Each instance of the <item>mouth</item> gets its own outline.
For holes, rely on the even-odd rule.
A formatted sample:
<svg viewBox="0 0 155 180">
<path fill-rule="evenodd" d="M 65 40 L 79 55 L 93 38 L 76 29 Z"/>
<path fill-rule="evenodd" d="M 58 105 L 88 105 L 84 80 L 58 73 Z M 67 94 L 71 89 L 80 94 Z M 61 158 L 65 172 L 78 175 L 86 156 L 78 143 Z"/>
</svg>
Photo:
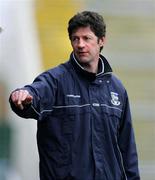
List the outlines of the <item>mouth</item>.
<svg viewBox="0 0 155 180">
<path fill-rule="evenodd" d="M 85 52 L 79 52 L 77 53 L 81 56 L 87 55 L 89 53 Z"/>
</svg>

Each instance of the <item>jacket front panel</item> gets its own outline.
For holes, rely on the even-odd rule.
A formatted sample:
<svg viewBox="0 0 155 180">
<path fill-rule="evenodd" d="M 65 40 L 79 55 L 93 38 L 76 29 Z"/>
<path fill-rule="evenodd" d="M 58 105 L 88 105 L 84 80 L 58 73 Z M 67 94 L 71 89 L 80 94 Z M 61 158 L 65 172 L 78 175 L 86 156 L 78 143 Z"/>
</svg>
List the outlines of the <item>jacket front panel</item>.
<svg viewBox="0 0 155 180">
<path fill-rule="evenodd" d="M 57 87 L 56 100 L 54 105 L 51 105 L 52 111 L 43 113 L 42 117 L 38 123 L 38 145 L 40 148 L 40 154 L 43 150 L 41 148 L 48 145 L 47 151 L 43 154 L 48 154 L 50 149 L 51 154 L 47 157 L 52 157 L 51 162 L 55 166 L 56 176 L 59 176 L 59 172 L 63 172 L 60 176 L 67 176 L 67 172 L 78 179 L 83 180 L 88 178 L 93 179 L 109 179 L 121 179 L 123 176 L 123 168 L 121 162 L 120 152 L 118 151 L 117 134 L 120 123 L 121 115 L 123 104 L 123 97 L 121 96 L 122 92 L 117 92 L 113 86 L 112 77 L 111 75 L 103 76 L 96 78 L 95 81 L 89 83 L 85 80 L 80 79 L 75 72 L 70 70 L 70 73 L 61 77 L 57 83 Z M 119 93 L 119 100 L 122 103 L 118 106 L 114 106 L 111 102 L 112 99 L 111 92 Z M 62 167 L 70 166 L 66 169 Z M 62 168 L 61 171 L 58 167 Z"/>
</svg>

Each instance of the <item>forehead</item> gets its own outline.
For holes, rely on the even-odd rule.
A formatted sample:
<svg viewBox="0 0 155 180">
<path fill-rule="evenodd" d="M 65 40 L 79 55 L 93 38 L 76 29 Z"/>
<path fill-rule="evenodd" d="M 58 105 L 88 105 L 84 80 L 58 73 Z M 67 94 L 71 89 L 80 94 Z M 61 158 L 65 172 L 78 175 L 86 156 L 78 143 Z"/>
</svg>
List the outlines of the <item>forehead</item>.
<svg viewBox="0 0 155 180">
<path fill-rule="evenodd" d="M 73 31 L 72 35 L 70 36 L 85 36 L 89 35 L 92 36 L 96 36 L 92 30 L 91 30 L 89 26 L 87 27 L 80 27 Z"/>
</svg>

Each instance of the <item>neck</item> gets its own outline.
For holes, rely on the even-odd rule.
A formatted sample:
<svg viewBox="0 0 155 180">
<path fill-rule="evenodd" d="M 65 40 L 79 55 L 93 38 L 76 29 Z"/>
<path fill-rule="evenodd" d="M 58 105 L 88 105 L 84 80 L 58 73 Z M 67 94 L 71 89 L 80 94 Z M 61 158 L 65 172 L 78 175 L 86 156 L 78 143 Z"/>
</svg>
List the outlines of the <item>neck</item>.
<svg viewBox="0 0 155 180">
<path fill-rule="evenodd" d="M 89 72 L 94 73 L 96 74 L 98 71 L 98 60 L 97 62 L 87 63 L 89 64 L 85 63 L 81 64 L 84 69 Z"/>
<path fill-rule="evenodd" d="M 79 62 L 76 58 L 74 54 L 73 53 L 73 57 L 76 63 L 84 70 L 89 72 L 94 73 L 96 74 L 98 71 L 98 66 L 99 60 L 90 62 L 88 63 L 79 63 Z"/>
</svg>

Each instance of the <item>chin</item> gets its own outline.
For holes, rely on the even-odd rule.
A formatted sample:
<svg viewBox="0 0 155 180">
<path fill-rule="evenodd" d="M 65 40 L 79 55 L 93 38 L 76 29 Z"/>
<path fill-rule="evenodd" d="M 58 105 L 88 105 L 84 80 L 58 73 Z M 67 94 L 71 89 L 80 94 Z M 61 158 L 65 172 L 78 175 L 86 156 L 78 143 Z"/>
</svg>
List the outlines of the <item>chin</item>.
<svg viewBox="0 0 155 180">
<path fill-rule="evenodd" d="M 85 59 L 81 59 L 80 58 L 79 63 L 84 64 L 89 64 L 90 61 Z"/>
<path fill-rule="evenodd" d="M 79 56 L 78 58 L 79 62 L 84 63 L 88 63 L 89 61 L 89 59 L 83 56 Z"/>
</svg>

